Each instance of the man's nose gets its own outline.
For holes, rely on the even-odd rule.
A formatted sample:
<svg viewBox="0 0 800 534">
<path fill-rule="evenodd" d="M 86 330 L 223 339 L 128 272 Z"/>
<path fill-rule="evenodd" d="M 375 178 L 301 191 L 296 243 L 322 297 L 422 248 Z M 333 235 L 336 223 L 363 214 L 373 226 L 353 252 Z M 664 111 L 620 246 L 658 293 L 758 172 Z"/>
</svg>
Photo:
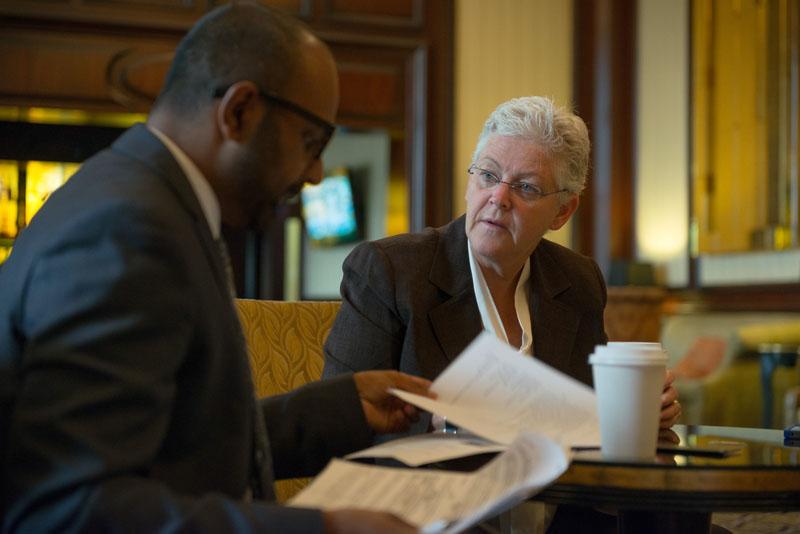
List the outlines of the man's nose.
<svg viewBox="0 0 800 534">
<path fill-rule="evenodd" d="M 323 166 L 321 158 L 317 157 L 312 160 L 309 164 L 307 168 L 304 173 L 304 181 L 313 185 L 318 185 L 322 181 L 323 177 Z"/>
</svg>

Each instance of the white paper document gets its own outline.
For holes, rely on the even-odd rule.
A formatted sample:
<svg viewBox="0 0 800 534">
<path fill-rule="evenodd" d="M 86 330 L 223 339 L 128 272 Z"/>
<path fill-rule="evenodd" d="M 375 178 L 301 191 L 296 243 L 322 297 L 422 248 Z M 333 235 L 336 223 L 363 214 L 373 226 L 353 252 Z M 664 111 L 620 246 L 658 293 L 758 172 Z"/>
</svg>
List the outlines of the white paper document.
<svg viewBox="0 0 800 534">
<path fill-rule="evenodd" d="M 428 433 L 394 440 L 387 442 L 347 455 L 345 459 L 372 458 L 393 458 L 409 466 L 418 466 L 440 461 L 486 453 L 500 452 L 506 449 L 506 445 L 493 442 L 468 434 Z"/>
<path fill-rule="evenodd" d="M 444 416 L 451 422 L 491 441 L 509 445 L 521 431 L 542 433 L 565 446 L 599 446 L 600 437 L 595 395 L 591 388 L 535 359 L 521 355 L 489 333 L 483 332 L 444 371 L 433 383 L 431 390 L 439 396 L 436 400 L 398 390 L 391 390 L 398 397 L 427 411 Z"/>
<path fill-rule="evenodd" d="M 542 435 L 523 433 L 508 448 L 479 470 L 471 473 L 463 473 L 435 470 L 396 468 L 364 465 L 335 459 L 317 476 L 312 484 L 290 501 L 290 506 L 319 508 L 325 510 L 352 508 L 391 512 L 426 532 L 459 532 L 484 518 L 493 516 L 530 496 L 556 480 L 567 469 L 568 461 L 562 446 Z"/>
</svg>

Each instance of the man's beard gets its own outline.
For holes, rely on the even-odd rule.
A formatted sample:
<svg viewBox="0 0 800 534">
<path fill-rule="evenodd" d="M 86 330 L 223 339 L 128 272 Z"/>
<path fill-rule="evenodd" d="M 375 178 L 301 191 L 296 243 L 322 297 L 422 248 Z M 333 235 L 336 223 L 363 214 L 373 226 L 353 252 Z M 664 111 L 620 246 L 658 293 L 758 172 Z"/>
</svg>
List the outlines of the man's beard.
<svg viewBox="0 0 800 534">
<path fill-rule="evenodd" d="M 259 131 L 253 139 L 249 148 L 238 165 L 237 174 L 240 178 L 238 195 L 239 203 L 246 211 L 247 228 L 258 230 L 266 229 L 274 217 L 276 208 L 281 199 L 273 193 L 271 186 L 275 184 L 265 184 L 264 179 L 273 181 L 277 178 L 270 173 L 264 173 L 265 167 L 277 168 L 280 159 L 278 134 L 276 130 L 266 126 L 267 121 L 265 119 L 259 127 Z"/>
<path fill-rule="evenodd" d="M 304 184 L 301 180 L 290 186 L 285 193 L 274 199 L 264 197 L 261 202 L 252 209 L 252 217 L 247 227 L 257 230 L 264 230 L 268 228 L 272 222 L 279 214 L 288 210 L 292 204 L 296 202 L 299 194 Z"/>
<path fill-rule="evenodd" d="M 294 199 L 300 192 L 303 189 L 304 183 L 302 180 L 298 180 L 298 181 L 290 185 L 284 194 L 279 198 L 278 203 L 280 204 L 284 204 Z"/>
</svg>

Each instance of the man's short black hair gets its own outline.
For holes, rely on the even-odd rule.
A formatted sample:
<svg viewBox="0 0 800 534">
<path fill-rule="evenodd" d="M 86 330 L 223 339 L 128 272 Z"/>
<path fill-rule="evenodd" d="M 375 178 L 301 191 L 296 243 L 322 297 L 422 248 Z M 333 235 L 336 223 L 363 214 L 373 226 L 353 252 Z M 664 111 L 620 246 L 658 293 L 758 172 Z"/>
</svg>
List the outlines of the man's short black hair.
<svg viewBox="0 0 800 534">
<path fill-rule="evenodd" d="M 164 106 L 175 112 L 184 115 L 198 110 L 210 101 L 215 90 L 243 80 L 253 81 L 264 89 L 280 93 L 290 77 L 297 63 L 299 41 L 304 25 L 289 15 L 273 8 L 248 2 L 227 4 L 208 13 L 196 24 L 180 42 L 160 93 L 154 107 Z"/>
</svg>

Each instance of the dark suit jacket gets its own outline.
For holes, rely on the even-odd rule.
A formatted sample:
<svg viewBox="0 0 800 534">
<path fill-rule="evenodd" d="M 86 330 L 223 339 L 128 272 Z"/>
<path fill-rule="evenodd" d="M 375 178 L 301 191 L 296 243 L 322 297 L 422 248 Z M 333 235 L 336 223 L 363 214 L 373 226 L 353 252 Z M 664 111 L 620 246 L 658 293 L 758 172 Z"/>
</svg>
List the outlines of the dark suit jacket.
<svg viewBox="0 0 800 534">
<path fill-rule="evenodd" d="M 323 529 L 320 512 L 243 501 L 253 470 L 253 391 L 240 326 L 228 292 L 223 265 L 198 202 L 178 164 L 158 139 L 140 125 L 129 130 L 109 149 L 90 159 L 66 185 L 55 192 L 17 241 L 14 251 L 0 271 L 0 380 L 3 405 L 4 531 L 123 530 L 137 531 L 173 530 L 230 531 L 263 530 L 309 532 Z M 372 441 L 351 376 L 332 384 L 319 383 L 263 403 L 275 477 L 303 476 L 317 472 L 331 457 L 365 446 Z"/>
<path fill-rule="evenodd" d="M 341 288 L 342 306 L 325 345 L 324 377 L 357 370 L 390 368 L 434 379 L 483 329 L 474 293 L 468 257 L 464 216 L 442 227 L 361 244 L 345 260 Z M 591 386 L 592 378 L 587 359 L 595 345 L 607 342 L 603 320 L 606 297 L 605 283 L 595 261 L 543 239 L 532 254 L 529 300 L 532 318 L 534 354 L 539 360 Z"/>
</svg>

